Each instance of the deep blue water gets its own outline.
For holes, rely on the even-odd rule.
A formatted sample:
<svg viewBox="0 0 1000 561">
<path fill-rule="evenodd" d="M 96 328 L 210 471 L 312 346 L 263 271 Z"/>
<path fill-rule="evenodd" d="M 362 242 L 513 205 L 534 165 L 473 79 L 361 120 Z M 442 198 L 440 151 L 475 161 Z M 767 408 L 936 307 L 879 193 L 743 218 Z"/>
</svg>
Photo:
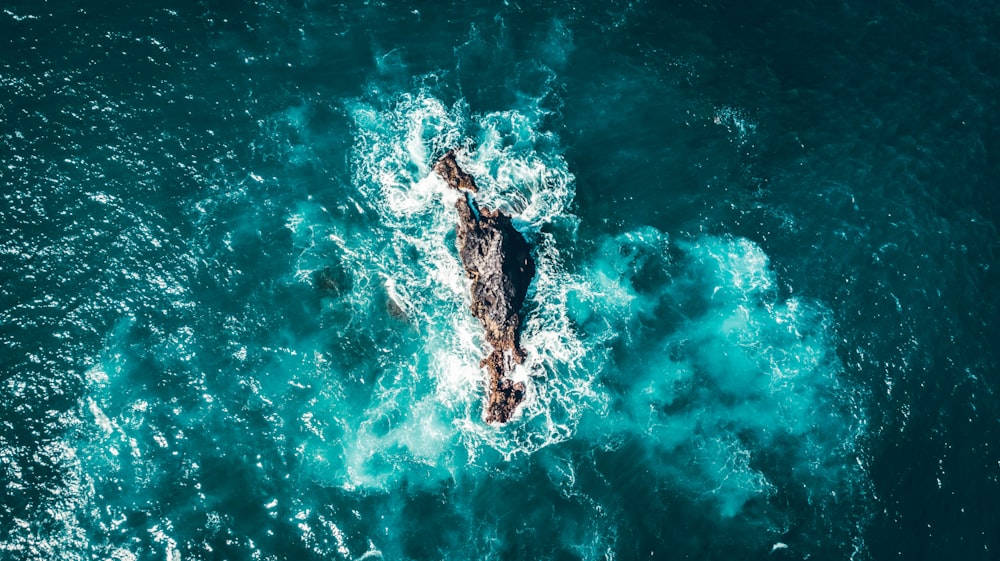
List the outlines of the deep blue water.
<svg viewBox="0 0 1000 561">
<path fill-rule="evenodd" d="M 598 559 L 996 559 L 1000 551 L 1000 351 L 997 346 L 1000 173 L 1000 7 L 990 2 L 527 2 L 177 2 L 166 5 L 7 1 L 0 3 L 0 448 L 0 560 Z M 528 358 L 515 375 L 528 384 L 528 399 L 511 424 L 482 423 L 483 340 L 455 248 L 453 196 L 429 170 L 435 159 L 453 146 L 482 189 L 479 203 L 509 211 L 534 248 L 538 272 L 526 305 L 522 342 Z"/>
</svg>

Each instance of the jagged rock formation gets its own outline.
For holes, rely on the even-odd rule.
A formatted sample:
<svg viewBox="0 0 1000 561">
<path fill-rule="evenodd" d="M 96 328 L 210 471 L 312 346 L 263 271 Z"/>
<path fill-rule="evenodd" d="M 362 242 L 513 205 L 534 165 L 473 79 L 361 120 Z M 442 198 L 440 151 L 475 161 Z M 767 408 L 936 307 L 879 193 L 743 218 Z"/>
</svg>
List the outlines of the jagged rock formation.
<svg viewBox="0 0 1000 561">
<path fill-rule="evenodd" d="M 460 191 L 475 193 L 478 189 L 472 176 L 463 170 L 457 163 L 455 151 L 450 150 L 436 162 L 433 169 L 447 182 L 450 187 Z"/>
<path fill-rule="evenodd" d="M 455 204 L 460 217 L 457 232 L 457 248 L 467 275 L 471 280 L 471 310 L 484 326 L 487 340 L 493 350 L 480 364 L 488 370 L 486 421 L 500 423 L 508 421 L 519 403 L 524 399 L 525 387 L 523 383 L 515 383 L 506 376 L 525 356 L 519 345 L 520 313 L 528 288 L 535 273 L 535 266 L 527 240 L 512 226 L 511 217 L 498 210 L 478 209 L 471 195 L 478 190 L 473 178 L 458 166 L 454 151 L 449 151 L 435 164 L 434 169 L 450 186 L 464 193 Z"/>
</svg>

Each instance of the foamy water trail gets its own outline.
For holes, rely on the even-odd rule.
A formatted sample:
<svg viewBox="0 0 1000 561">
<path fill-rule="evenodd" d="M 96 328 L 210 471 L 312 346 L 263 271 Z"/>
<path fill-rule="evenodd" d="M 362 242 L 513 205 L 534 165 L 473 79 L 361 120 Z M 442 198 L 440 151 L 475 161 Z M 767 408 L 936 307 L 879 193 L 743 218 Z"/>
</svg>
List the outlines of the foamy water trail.
<svg viewBox="0 0 1000 561">
<path fill-rule="evenodd" d="M 780 299 L 767 257 L 760 247 L 745 239 L 707 236 L 671 244 L 665 235 L 650 227 L 610 237 L 601 245 L 591 265 L 589 289 L 577 296 L 574 316 L 587 334 L 611 349 L 601 367 L 604 390 L 611 396 L 613 434 L 630 435 L 642 442 L 644 461 L 684 495 L 712 506 L 723 519 L 756 514 L 753 523 L 777 532 L 788 528 L 787 512 L 768 499 L 793 497 L 820 507 L 847 499 L 857 501 L 868 489 L 863 439 L 866 422 L 862 393 L 840 381 L 844 370 L 836 354 L 830 314 L 820 303 L 793 297 Z M 607 442 L 607 425 L 591 425 L 584 437 Z"/>
</svg>

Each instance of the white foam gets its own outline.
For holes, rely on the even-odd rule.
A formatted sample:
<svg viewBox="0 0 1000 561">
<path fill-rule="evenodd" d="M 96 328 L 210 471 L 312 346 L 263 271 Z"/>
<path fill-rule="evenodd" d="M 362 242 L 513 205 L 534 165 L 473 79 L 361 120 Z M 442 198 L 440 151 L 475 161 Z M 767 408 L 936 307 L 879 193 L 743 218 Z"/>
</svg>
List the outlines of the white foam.
<svg viewBox="0 0 1000 561">
<path fill-rule="evenodd" d="M 839 461 L 845 449 L 854 449 L 863 413 L 856 410 L 857 394 L 838 383 L 839 366 L 830 337 L 828 314 L 817 304 L 798 299 L 778 300 L 766 254 L 750 240 L 704 236 L 675 244 L 684 254 L 679 262 L 670 262 L 665 251 L 666 238 L 647 228 L 610 238 L 602 244 L 591 268 L 595 273 L 586 300 L 594 310 L 586 310 L 576 319 L 603 341 L 626 340 L 633 354 L 615 361 L 604 362 L 600 368 L 622 376 L 624 408 L 611 417 L 623 414 L 632 420 L 625 430 L 641 435 L 666 475 L 694 495 L 712 500 L 721 516 L 736 516 L 750 500 L 771 497 L 778 483 L 754 464 L 755 453 L 779 453 L 802 485 L 830 491 L 850 487 L 859 475 L 848 462 Z M 638 286 L 639 275 L 651 268 L 668 274 L 664 283 Z M 782 448 L 789 437 L 799 441 L 792 454 Z"/>
<path fill-rule="evenodd" d="M 489 448 L 507 457 L 532 452 L 571 437 L 589 399 L 599 403 L 591 372 L 582 365 L 587 350 L 574 332 L 569 318 L 570 292 L 584 284 L 566 271 L 559 258 L 559 245 L 572 240 L 578 220 L 569 211 L 573 196 L 573 178 L 559 154 L 537 148 L 557 141 L 551 134 L 539 132 L 536 126 L 543 113 L 535 109 L 475 115 L 462 103 L 449 106 L 424 91 L 356 103 L 349 108 L 356 125 L 353 182 L 364 210 L 377 213 L 379 229 L 352 236 L 308 203 L 297 213 L 292 235 L 300 251 L 295 278 L 304 283 L 335 254 L 340 265 L 354 277 L 350 290 L 336 296 L 331 306 L 349 310 L 355 326 L 362 329 L 388 320 L 373 304 L 382 298 L 392 302 L 405 314 L 406 329 L 415 329 L 413 363 L 384 363 L 370 400 L 361 410 L 347 410 L 352 404 L 331 404 L 327 416 L 359 420 L 355 426 L 345 426 L 339 449 L 317 453 L 324 463 L 342 456 L 343 468 L 324 471 L 340 474 L 336 483 L 346 488 L 385 487 L 408 472 L 406 467 L 425 466 L 434 477 L 450 477 Z M 515 224 L 534 242 L 539 273 L 532 287 L 534 299 L 548 303 L 527 315 L 522 340 L 528 359 L 513 374 L 528 385 L 528 397 L 510 428 L 498 429 L 482 423 L 484 374 L 478 363 L 485 352 L 481 326 L 467 310 L 469 285 L 453 247 L 456 196 L 430 169 L 434 159 L 453 147 L 461 147 L 457 158 L 481 185 L 480 204 L 516 213 Z M 555 226 L 557 234 L 541 232 L 545 225 Z M 455 455 L 456 444 L 464 449 L 465 455 Z"/>
<path fill-rule="evenodd" d="M 110 436 L 114 430 L 114 426 L 112 422 L 98 405 L 91 397 L 87 399 L 89 409 L 96 423 L 107 436 Z"/>
<path fill-rule="evenodd" d="M 117 548 L 112 551 L 111 555 L 111 559 L 117 561 L 137 561 L 138 557 L 132 552 L 128 550 L 121 548 Z"/>
</svg>

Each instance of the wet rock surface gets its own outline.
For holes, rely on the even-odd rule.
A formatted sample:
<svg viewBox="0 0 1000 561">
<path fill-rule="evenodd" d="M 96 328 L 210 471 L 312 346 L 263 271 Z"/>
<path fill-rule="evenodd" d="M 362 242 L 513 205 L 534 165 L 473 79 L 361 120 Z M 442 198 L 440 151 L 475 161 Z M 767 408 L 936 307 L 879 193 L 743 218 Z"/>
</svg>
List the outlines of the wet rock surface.
<svg viewBox="0 0 1000 561">
<path fill-rule="evenodd" d="M 455 150 L 450 150 L 436 162 L 433 169 L 437 173 L 447 182 L 449 186 L 460 191 L 475 193 L 478 189 L 472 176 L 463 170 L 457 162 Z"/>
<path fill-rule="evenodd" d="M 535 271 L 535 265 L 528 242 L 512 225 L 511 217 L 498 210 L 478 208 L 471 194 L 478 191 L 473 178 L 458 166 L 454 151 L 450 151 L 435 164 L 434 169 L 449 185 L 465 194 L 455 203 L 459 216 L 457 231 L 457 247 L 461 261 L 471 283 L 471 311 L 481 322 L 485 330 L 486 340 L 493 349 L 480 363 L 488 372 L 487 388 L 486 421 L 490 423 L 503 423 L 508 421 L 525 396 L 525 387 L 523 383 L 512 381 L 508 376 L 525 355 L 519 345 L 520 311 Z"/>
</svg>

